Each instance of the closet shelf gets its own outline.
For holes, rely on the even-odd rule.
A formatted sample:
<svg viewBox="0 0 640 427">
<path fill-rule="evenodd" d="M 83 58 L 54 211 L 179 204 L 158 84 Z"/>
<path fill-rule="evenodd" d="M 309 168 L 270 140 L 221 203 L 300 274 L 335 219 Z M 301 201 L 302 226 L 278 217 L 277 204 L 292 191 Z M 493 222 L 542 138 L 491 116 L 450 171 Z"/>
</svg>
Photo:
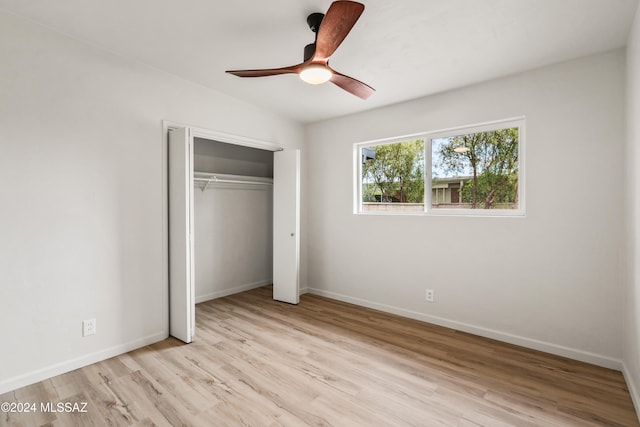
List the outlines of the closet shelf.
<svg viewBox="0 0 640 427">
<path fill-rule="evenodd" d="M 195 171 L 194 174 L 194 181 L 197 183 L 202 183 L 201 191 L 205 191 L 210 184 L 238 184 L 245 185 L 268 186 L 273 185 L 273 179 L 264 177 L 237 175 L 202 172 Z"/>
</svg>

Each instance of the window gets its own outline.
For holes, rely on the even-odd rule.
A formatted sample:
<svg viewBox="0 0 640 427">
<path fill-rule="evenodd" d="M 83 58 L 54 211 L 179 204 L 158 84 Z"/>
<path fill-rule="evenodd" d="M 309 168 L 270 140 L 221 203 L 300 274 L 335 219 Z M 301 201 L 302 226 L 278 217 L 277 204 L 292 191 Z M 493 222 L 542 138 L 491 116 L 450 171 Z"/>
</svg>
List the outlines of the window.
<svg viewBox="0 0 640 427">
<path fill-rule="evenodd" d="M 395 211 L 424 211 L 425 180 L 424 165 L 424 141 L 420 139 L 389 143 L 365 148 L 367 155 L 363 155 L 362 172 L 362 211 L 386 210 L 390 208 Z"/>
<path fill-rule="evenodd" d="M 520 215 L 524 214 L 522 159 L 524 136 L 524 118 L 444 131 L 427 133 L 403 138 L 356 144 L 356 197 L 355 212 L 360 213 L 414 213 L 485 215 Z"/>
</svg>

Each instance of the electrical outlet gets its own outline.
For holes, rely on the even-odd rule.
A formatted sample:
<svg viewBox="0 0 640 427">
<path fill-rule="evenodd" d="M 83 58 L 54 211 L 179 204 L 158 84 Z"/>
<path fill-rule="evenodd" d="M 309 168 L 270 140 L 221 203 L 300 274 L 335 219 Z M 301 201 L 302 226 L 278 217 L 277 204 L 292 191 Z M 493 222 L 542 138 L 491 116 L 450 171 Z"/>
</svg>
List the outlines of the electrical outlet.
<svg viewBox="0 0 640 427">
<path fill-rule="evenodd" d="M 83 337 L 96 334 L 96 319 L 87 319 L 82 322 L 83 329 L 82 333 Z"/>
<path fill-rule="evenodd" d="M 430 302 L 434 302 L 434 290 L 430 289 L 427 289 L 426 292 L 426 301 Z"/>
</svg>

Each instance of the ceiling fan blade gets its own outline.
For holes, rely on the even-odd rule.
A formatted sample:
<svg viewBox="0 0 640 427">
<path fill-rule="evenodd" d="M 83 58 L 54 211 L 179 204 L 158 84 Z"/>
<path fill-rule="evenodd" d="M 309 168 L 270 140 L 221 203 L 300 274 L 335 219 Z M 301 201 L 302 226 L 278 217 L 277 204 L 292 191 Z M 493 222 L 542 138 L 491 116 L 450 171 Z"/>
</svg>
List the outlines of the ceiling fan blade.
<svg viewBox="0 0 640 427">
<path fill-rule="evenodd" d="M 326 61 L 332 55 L 349 33 L 352 28 L 355 24 L 364 10 L 364 4 L 351 1 L 336 1 L 331 4 L 320 25 L 317 35 L 315 53 L 313 57 L 313 61 Z"/>
<path fill-rule="evenodd" d="M 264 69 L 242 70 L 227 70 L 226 73 L 232 74 L 241 77 L 261 77 L 293 73 L 299 73 L 301 70 L 303 64 L 297 64 L 297 65 L 279 68 L 271 69 Z"/>
<path fill-rule="evenodd" d="M 364 100 L 371 96 L 376 90 L 366 84 L 351 77 L 341 74 L 332 69 L 333 75 L 330 81 L 339 87 L 348 92 Z"/>
</svg>

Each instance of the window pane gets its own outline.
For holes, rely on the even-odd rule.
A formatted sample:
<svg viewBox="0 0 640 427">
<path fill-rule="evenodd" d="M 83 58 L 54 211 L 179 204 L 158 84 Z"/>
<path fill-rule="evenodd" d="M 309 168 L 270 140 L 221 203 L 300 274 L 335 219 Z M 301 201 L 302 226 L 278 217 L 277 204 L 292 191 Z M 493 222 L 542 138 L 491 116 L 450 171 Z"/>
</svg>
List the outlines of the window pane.
<svg viewBox="0 0 640 427">
<path fill-rule="evenodd" d="M 518 128 L 504 129 L 445 137 L 432 140 L 432 181 L 431 208 L 436 209 L 446 208 L 481 209 L 518 209 Z"/>
<path fill-rule="evenodd" d="M 361 149 L 362 159 L 362 212 L 379 211 L 406 212 L 416 211 L 424 212 L 424 140 L 413 140 L 388 144 L 365 147 Z"/>
</svg>

